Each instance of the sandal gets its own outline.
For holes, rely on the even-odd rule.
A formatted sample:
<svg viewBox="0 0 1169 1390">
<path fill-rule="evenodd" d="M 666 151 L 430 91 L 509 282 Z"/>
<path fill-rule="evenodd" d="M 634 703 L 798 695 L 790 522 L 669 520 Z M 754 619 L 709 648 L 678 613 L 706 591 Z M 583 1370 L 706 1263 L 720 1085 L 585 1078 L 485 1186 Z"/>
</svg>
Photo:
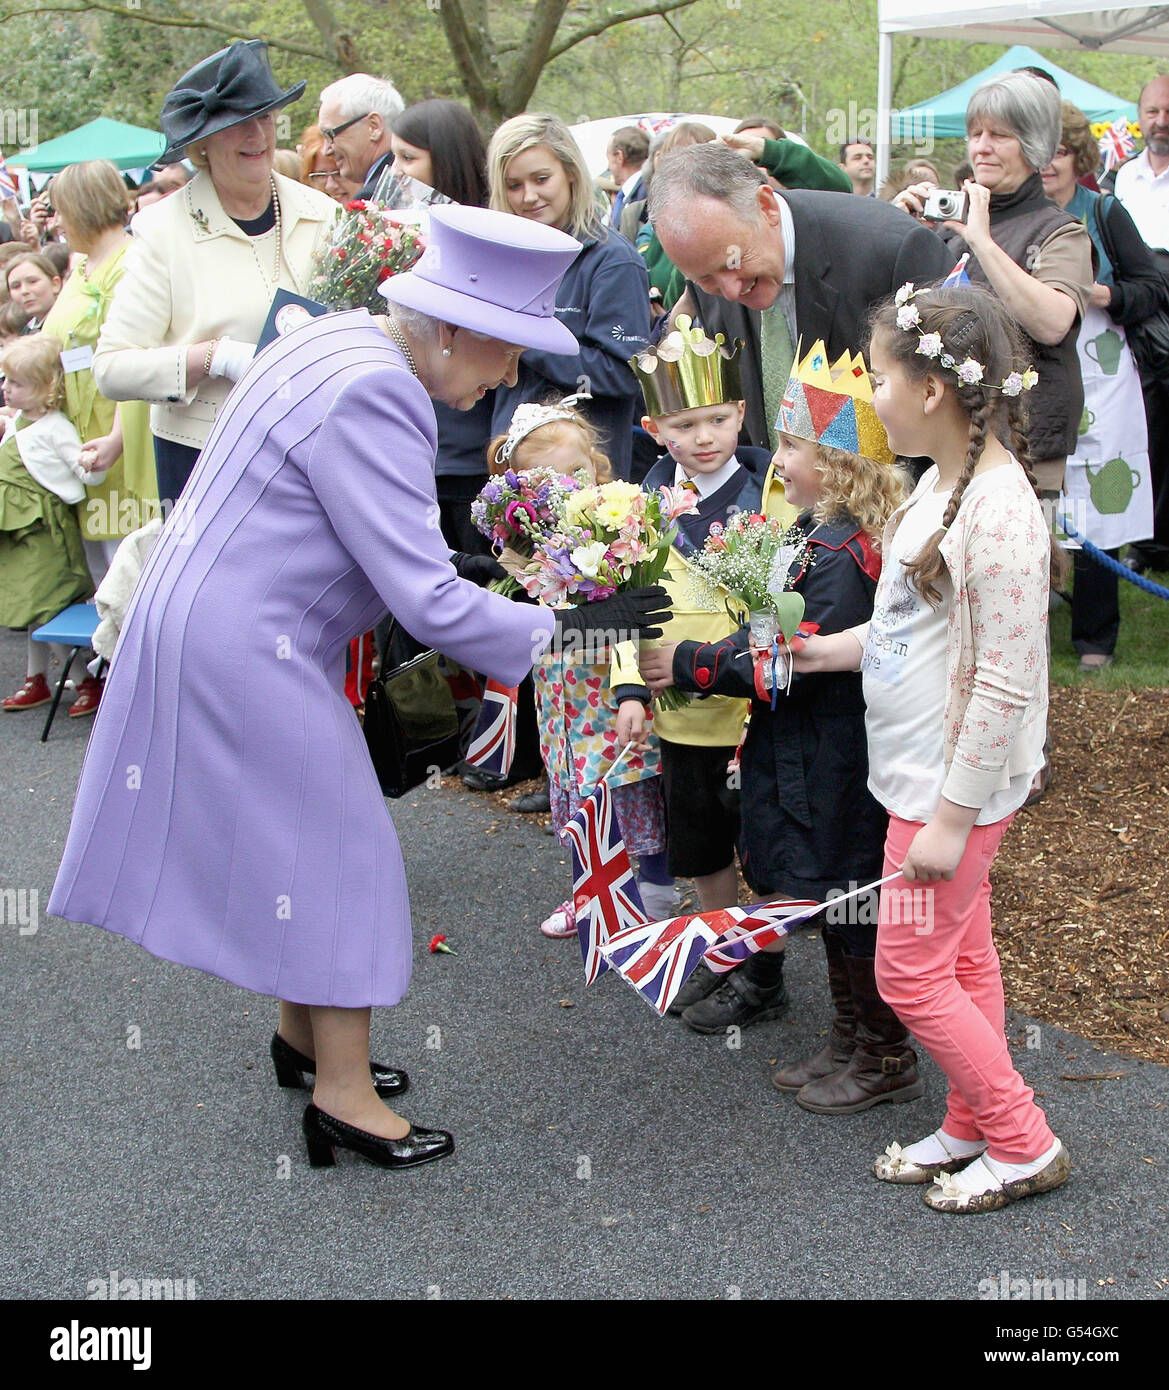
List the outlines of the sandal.
<svg viewBox="0 0 1169 1390">
<path fill-rule="evenodd" d="M 578 935 L 574 914 L 570 904 L 564 903 L 553 912 L 540 926 L 540 931 L 547 937 L 554 939 L 565 939 L 574 937 Z"/>
<path fill-rule="evenodd" d="M 899 1144 L 893 1143 L 873 1163 L 872 1172 L 879 1180 L 899 1184 L 913 1184 L 932 1183 L 940 1176 L 954 1173 L 977 1159 L 981 1155 L 973 1154 L 958 1157 L 952 1156 L 946 1161 L 938 1164 L 920 1165 L 904 1157 L 905 1151 Z M 931 1134 L 949 1155 L 950 1150 L 938 1130 Z"/>
</svg>

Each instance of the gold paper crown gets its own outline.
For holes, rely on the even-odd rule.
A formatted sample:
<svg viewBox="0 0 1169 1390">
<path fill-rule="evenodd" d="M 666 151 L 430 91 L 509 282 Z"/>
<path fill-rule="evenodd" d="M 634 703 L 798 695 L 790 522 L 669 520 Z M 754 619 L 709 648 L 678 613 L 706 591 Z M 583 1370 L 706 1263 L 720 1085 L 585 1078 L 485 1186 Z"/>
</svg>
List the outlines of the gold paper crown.
<svg viewBox="0 0 1169 1390">
<path fill-rule="evenodd" d="M 825 343 L 819 339 L 802 359 L 798 343 L 791 374 L 784 393 L 775 427 L 781 433 L 864 456 L 889 465 L 894 459 L 885 431 L 872 405 L 872 381 L 862 354 L 845 352 L 830 367 Z"/>
<path fill-rule="evenodd" d="M 643 390 L 648 416 L 655 418 L 685 410 L 734 402 L 743 398 L 740 377 L 740 355 L 744 344 L 736 339 L 733 349 L 727 349 L 722 333 L 712 340 L 685 315 L 679 315 L 672 330 L 657 346 L 634 356 L 629 362 Z"/>
</svg>

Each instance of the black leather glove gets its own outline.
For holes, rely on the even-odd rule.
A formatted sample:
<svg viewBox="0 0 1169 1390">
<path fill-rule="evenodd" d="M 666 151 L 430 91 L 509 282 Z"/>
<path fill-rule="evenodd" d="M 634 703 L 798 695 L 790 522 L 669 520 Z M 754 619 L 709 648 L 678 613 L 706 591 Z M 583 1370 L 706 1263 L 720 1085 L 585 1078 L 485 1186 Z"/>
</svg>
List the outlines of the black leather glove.
<svg viewBox="0 0 1169 1390">
<path fill-rule="evenodd" d="M 555 640 L 564 641 L 570 636 L 591 645 L 604 641 L 646 640 L 662 636 L 662 627 L 652 625 L 667 622 L 671 615 L 668 594 L 660 585 L 621 592 L 607 599 L 555 611 L 557 626 Z"/>
<path fill-rule="evenodd" d="M 494 581 L 507 578 L 507 572 L 491 555 L 481 555 L 463 552 L 452 552 L 451 559 L 458 577 L 484 587 Z"/>
</svg>

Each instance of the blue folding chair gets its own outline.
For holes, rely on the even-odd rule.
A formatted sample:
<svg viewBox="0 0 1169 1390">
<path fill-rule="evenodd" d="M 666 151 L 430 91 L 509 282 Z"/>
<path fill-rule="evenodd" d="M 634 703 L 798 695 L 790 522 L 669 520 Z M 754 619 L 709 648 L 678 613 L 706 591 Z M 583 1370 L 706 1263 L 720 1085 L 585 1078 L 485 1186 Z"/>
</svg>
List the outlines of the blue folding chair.
<svg viewBox="0 0 1169 1390">
<path fill-rule="evenodd" d="M 74 660 L 80 652 L 92 646 L 92 638 L 99 621 L 96 605 L 91 602 L 73 604 L 30 634 L 33 640 L 69 646 L 71 650 L 54 692 L 40 741 L 46 742 Z M 106 664 L 103 659 L 98 669 L 100 675 Z"/>
</svg>

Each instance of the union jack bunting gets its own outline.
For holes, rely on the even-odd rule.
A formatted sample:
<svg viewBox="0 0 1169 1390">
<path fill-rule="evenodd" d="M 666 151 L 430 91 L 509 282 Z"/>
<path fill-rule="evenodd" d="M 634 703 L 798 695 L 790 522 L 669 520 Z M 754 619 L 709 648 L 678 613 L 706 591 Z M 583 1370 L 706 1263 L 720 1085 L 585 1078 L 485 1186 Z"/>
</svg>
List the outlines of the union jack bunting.
<svg viewBox="0 0 1169 1390">
<path fill-rule="evenodd" d="M 611 791 L 604 780 L 598 784 L 567 823 L 562 834 L 570 846 L 573 860 L 574 906 L 587 986 L 609 968 L 600 951 L 611 937 L 646 919 L 627 851 L 613 815 Z"/>
<path fill-rule="evenodd" d="M 496 774 L 506 775 L 510 772 L 515 750 L 518 688 L 505 686 L 488 678 L 478 719 L 466 757 L 468 764 Z"/>
<path fill-rule="evenodd" d="M 645 998 L 660 1016 L 664 1015 L 682 985 L 706 953 L 719 939 L 718 929 L 709 925 L 707 918 L 720 917 L 720 912 L 705 916 L 701 914 L 687 914 L 661 922 L 640 924 L 614 934 L 600 948 L 601 953 L 616 972 Z"/>
</svg>

